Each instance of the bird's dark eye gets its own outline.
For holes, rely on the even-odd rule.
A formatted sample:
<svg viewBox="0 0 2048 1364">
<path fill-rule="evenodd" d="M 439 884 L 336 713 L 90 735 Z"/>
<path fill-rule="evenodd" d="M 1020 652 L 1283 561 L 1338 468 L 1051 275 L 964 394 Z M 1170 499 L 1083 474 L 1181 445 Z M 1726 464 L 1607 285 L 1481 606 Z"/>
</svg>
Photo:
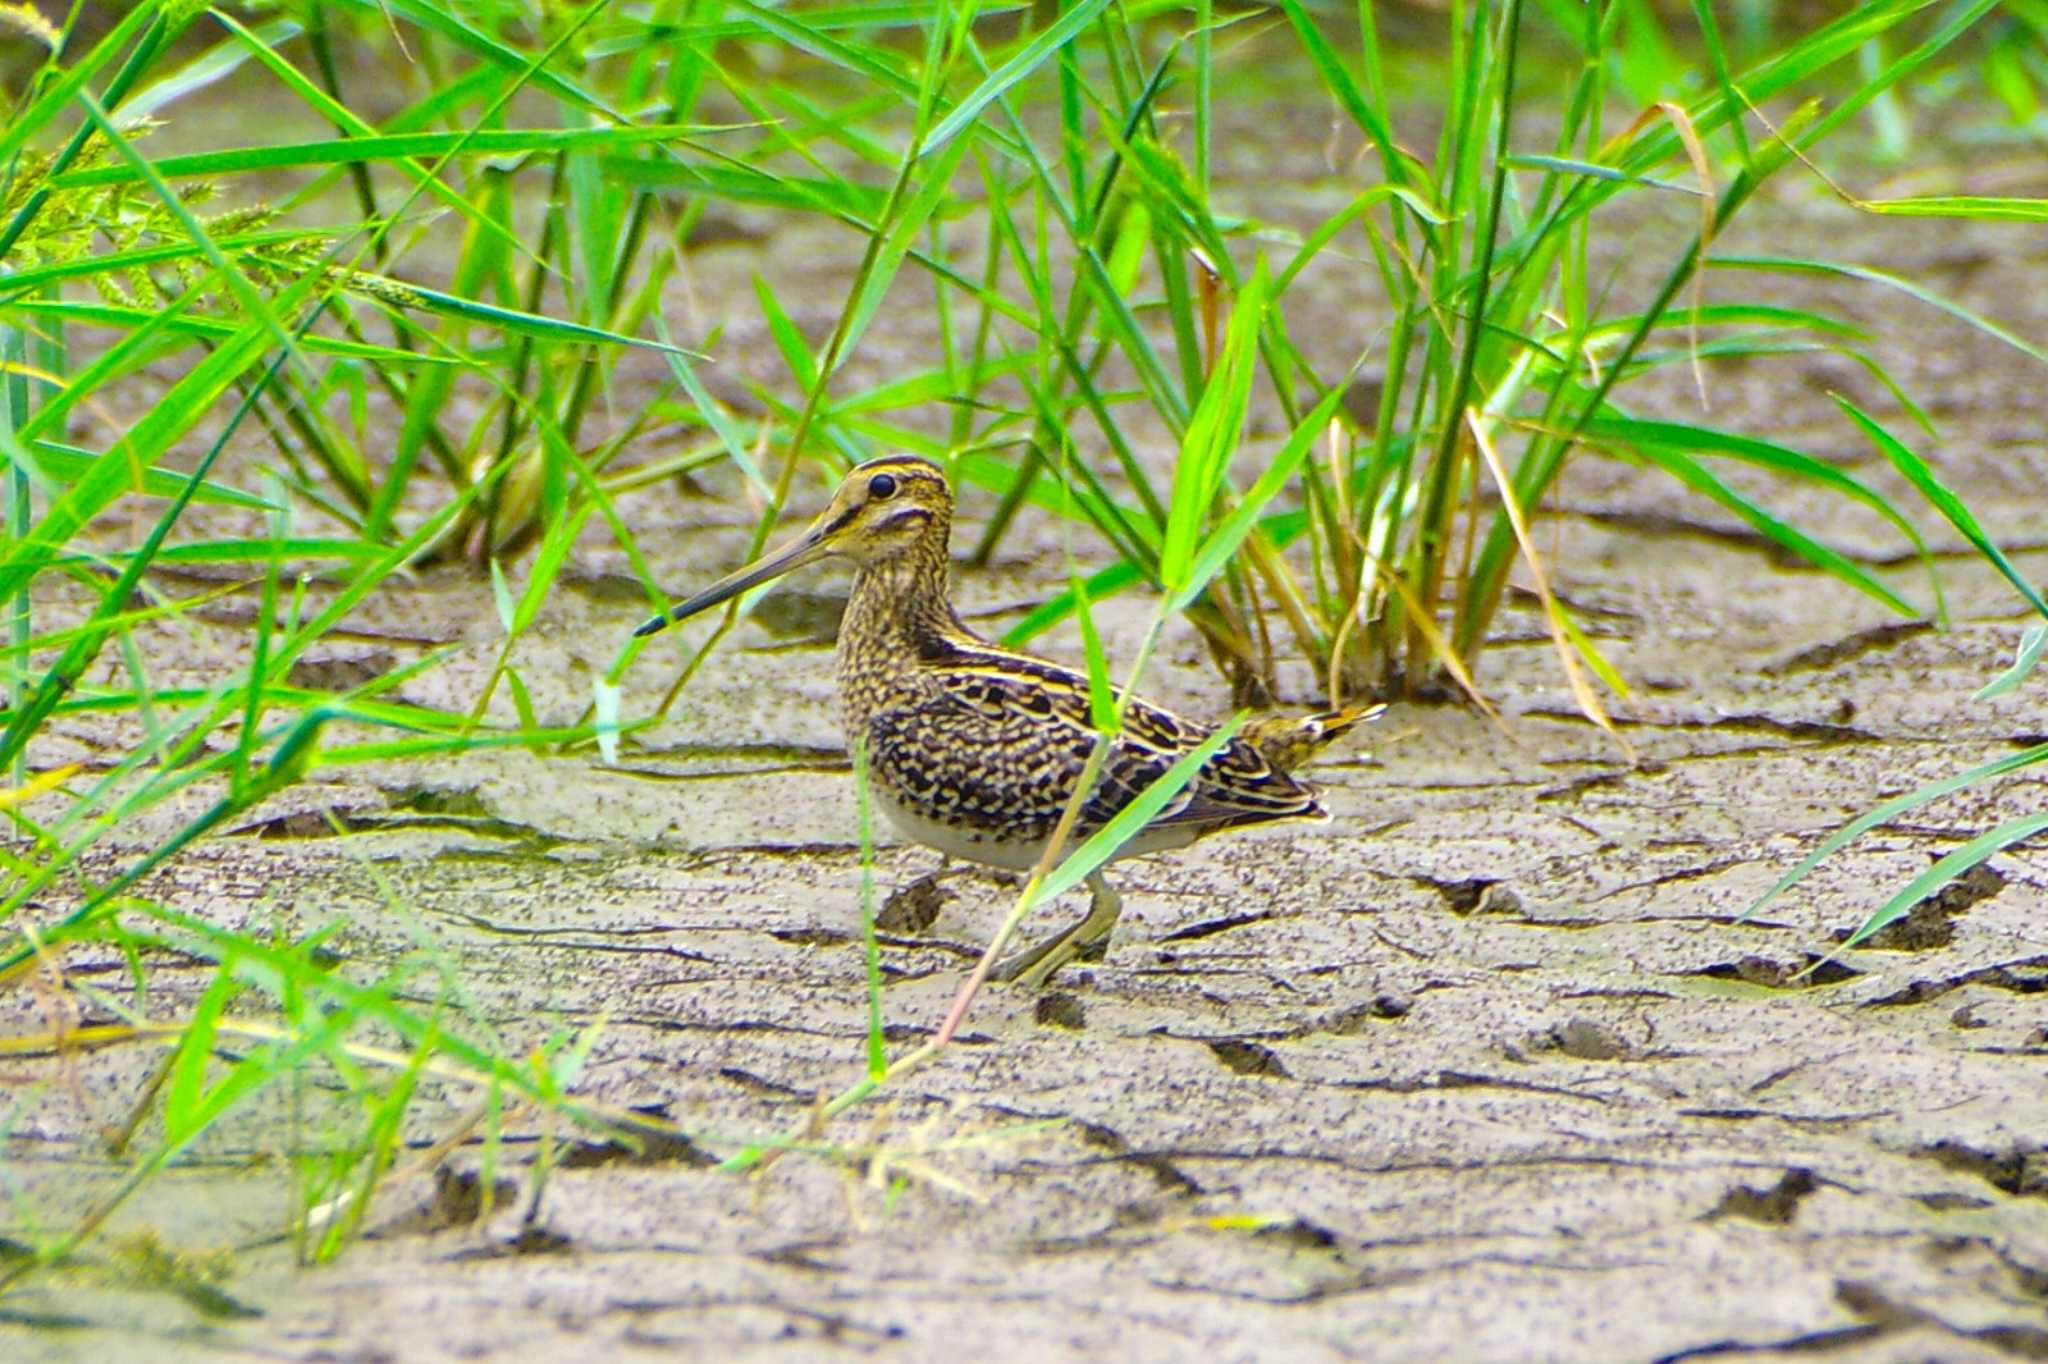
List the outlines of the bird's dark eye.
<svg viewBox="0 0 2048 1364">
<path fill-rule="evenodd" d="M 874 500 L 883 500 L 891 497 L 898 491 L 898 482 L 893 475 L 886 473 L 879 473 L 870 478 L 867 486 L 870 498 Z"/>
</svg>

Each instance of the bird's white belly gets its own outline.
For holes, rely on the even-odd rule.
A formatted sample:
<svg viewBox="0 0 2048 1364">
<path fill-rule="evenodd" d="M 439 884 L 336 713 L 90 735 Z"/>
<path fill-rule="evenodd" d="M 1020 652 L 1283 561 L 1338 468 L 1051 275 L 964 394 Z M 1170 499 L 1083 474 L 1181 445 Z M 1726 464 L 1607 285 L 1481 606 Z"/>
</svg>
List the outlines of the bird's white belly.
<svg viewBox="0 0 2048 1364">
<path fill-rule="evenodd" d="M 1043 842 L 1007 839 L 957 824 L 946 823 L 929 817 L 900 799 L 882 783 L 875 783 L 871 790 L 876 805 L 904 838 L 942 852 L 949 857 L 1014 871 L 1034 870 L 1043 851 Z M 1202 829 L 1186 826 L 1144 828 L 1119 848 L 1111 861 L 1184 847 L 1200 838 Z M 1069 840 L 1068 852 L 1079 846 L 1081 839 Z"/>
<path fill-rule="evenodd" d="M 905 839 L 937 850 L 950 857 L 1009 870 L 1028 871 L 1036 865 L 1043 848 L 1043 843 L 1008 840 L 960 825 L 942 822 L 925 815 L 899 799 L 881 782 L 871 787 L 875 804 Z"/>
</svg>

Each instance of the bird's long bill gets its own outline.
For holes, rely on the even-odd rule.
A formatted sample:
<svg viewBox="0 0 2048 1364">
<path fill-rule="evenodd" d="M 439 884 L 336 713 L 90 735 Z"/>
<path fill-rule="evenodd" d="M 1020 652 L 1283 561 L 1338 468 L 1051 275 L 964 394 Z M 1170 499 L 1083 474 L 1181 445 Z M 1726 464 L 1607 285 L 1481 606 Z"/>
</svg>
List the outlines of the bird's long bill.
<svg viewBox="0 0 2048 1364">
<path fill-rule="evenodd" d="M 690 598 L 678 603 L 637 627 L 634 632 L 635 637 L 644 637 L 726 601 L 753 587 L 823 557 L 827 550 L 823 528 L 815 525 L 792 542 L 722 579 Z"/>
</svg>

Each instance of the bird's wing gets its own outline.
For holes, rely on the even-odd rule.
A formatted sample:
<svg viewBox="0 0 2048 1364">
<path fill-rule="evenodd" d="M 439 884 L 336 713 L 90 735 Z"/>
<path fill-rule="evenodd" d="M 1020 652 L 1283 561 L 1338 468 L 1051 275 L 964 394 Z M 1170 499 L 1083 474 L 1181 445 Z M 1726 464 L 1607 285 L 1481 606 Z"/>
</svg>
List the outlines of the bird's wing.
<svg viewBox="0 0 2048 1364">
<path fill-rule="evenodd" d="M 1079 780 L 1095 740 L 1085 675 L 1041 660 L 980 644 L 927 660 L 899 703 L 879 709 L 868 726 L 869 758 L 877 772 L 941 818 L 1008 825 L 1033 837 L 1049 834 Z M 1233 737 L 1163 808 L 1151 824 L 1227 826 L 1320 814 L 1314 794 L 1244 740 Z M 1124 727 L 1080 813 L 1082 833 L 1101 827 L 1213 731 L 1135 698 L 1125 710 Z"/>
</svg>

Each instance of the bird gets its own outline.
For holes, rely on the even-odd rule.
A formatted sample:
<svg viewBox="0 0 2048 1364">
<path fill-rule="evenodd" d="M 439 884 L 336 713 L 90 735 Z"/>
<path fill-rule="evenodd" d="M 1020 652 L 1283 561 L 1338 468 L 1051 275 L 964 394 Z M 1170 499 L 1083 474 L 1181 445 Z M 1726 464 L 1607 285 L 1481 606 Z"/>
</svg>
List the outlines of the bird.
<svg viewBox="0 0 2048 1364">
<path fill-rule="evenodd" d="M 950 601 L 949 578 L 953 494 L 939 465 L 918 456 L 893 453 L 858 464 L 844 476 L 825 510 L 797 537 L 639 625 L 634 636 L 647 636 L 827 556 L 850 560 L 856 571 L 835 646 L 841 718 L 848 743 L 864 748 L 872 798 L 899 833 L 948 857 L 1002 869 L 1029 870 L 1038 864 L 1097 742 L 1086 673 L 984 639 L 965 626 Z M 1182 848 L 1212 833 L 1281 821 L 1329 818 L 1315 791 L 1292 770 L 1385 707 L 1366 705 L 1295 716 L 1254 718 L 1221 746 L 1167 805 L 1120 848 L 1114 860 Z M 1094 787 L 1086 794 L 1072 835 L 1076 847 L 1217 729 L 1132 696 Z M 1092 898 L 1085 918 L 998 965 L 994 977 L 1041 989 L 1068 963 L 1104 948 L 1121 912 L 1121 899 L 1099 869 L 1087 878 Z"/>
</svg>

